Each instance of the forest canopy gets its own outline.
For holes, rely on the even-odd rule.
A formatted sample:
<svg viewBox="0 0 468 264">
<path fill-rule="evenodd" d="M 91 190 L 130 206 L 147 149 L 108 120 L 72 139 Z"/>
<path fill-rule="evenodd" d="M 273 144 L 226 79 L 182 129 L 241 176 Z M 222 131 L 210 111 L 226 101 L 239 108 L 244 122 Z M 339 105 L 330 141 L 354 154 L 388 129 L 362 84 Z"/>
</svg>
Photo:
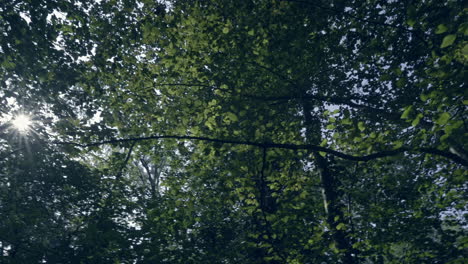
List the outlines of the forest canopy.
<svg viewBox="0 0 468 264">
<path fill-rule="evenodd" d="M 0 263 L 285 263 L 296 264 L 319 263 L 371 264 L 404 263 L 466 263 L 468 254 L 468 166 L 466 65 L 468 56 L 468 18 L 464 1 L 316 0 L 167 0 L 72 0 L 0 1 Z"/>
</svg>

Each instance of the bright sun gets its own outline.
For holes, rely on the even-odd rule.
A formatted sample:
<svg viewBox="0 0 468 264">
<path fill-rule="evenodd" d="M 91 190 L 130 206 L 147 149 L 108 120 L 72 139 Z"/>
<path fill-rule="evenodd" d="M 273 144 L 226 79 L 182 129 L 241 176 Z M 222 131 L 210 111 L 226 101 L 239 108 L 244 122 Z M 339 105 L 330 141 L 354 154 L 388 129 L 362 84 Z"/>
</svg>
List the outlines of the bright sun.
<svg viewBox="0 0 468 264">
<path fill-rule="evenodd" d="M 12 122 L 13 125 L 18 131 L 23 132 L 27 131 L 30 127 L 32 123 L 32 122 L 29 116 L 21 114 L 17 116 L 16 116 Z"/>
</svg>

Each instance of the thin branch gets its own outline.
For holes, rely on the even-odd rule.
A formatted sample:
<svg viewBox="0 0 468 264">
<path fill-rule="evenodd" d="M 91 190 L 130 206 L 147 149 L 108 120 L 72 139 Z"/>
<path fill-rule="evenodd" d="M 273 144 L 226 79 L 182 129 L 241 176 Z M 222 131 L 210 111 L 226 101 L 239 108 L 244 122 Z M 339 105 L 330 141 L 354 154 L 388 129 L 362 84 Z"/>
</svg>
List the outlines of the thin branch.
<svg viewBox="0 0 468 264">
<path fill-rule="evenodd" d="M 391 120 L 400 122 L 404 121 L 400 118 L 401 114 L 397 113 L 389 112 L 383 109 L 381 109 L 367 105 L 364 105 L 352 102 L 353 99 L 362 100 L 361 98 L 346 98 L 332 97 L 319 95 L 315 95 L 303 94 L 296 96 L 260 96 L 245 94 L 244 97 L 265 101 L 302 100 L 315 100 L 320 101 L 326 103 L 330 103 L 344 105 L 354 108 L 367 110 L 371 113 L 377 113 Z M 295 81 L 279 73 L 275 70 L 271 68 L 261 65 L 255 62 L 249 62 L 247 63 L 269 72 L 277 77 L 282 80 L 294 86 L 299 86 Z M 431 123 L 421 119 L 421 124 L 427 126 L 432 126 Z"/>
<path fill-rule="evenodd" d="M 305 95 L 300 97 L 298 96 L 266 96 L 244 95 L 246 97 L 258 100 L 267 101 L 278 101 L 301 100 L 299 99 L 308 100 L 315 100 L 320 101 L 326 103 L 330 103 L 342 105 L 346 105 L 353 108 L 364 109 L 368 110 L 371 112 L 377 112 L 381 114 L 391 118 L 393 120 L 397 119 L 401 120 L 399 113 L 388 112 L 383 109 L 372 107 L 373 106 L 364 105 L 352 102 L 352 98 L 344 99 L 336 97 L 331 97 L 319 95 Z"/>
<path fill-rule="evenodd" d="M 377 113 L 384 117 L 394 121 L 402 122 L 403 120 L 400 118 L 401 114 L 397 113 L 389 112 L 382 109 L 366 105 L 356 103 L 349 101 L 355 98 L 348 98 L 344 99 L 336 97 L 332 97 L 319 95 L 305 95 L 301 97 L 297 96 L 260 96 L 249 94 L 243 94 L 242 97 L 248 98 L 261 101 L 288 101 L 301 99 L 322 101 L 320 102 L 344 105 L 354 108 L 367 110 L 373 113 Z M 219 90 L 227 92 L 233 92 L 230 90 L 208 85 L 187 83 L 166 83 L 164 84 L 160 84 L 158 85 L 171 86 L 188 86 L 186 87 L 195 86 L 209 88 L 215 90 Z M 285 77 L 266 67 L 259 65 L 255 64 L 255 65 L 268 71 L 276 75 L 287 82 L 296 85 L 293 81 Z M 420 124 L 433 126 L 432 124 L 422 119 Z"/>
<path fill-rule="evenodd" d="M 146 183 L 145 177 L 143 173 L 144 173 L 140 167 L 138 162 L 134 161 L 134 163 L 133 163 L 135 167 L 137 167 L 139 173 L 138 176 L 140 179 L 143 185 L 144 184 Z"/>
<path fill-rule="evenodd" d="M 191 136 L 163 135 L 154 135 L 154 136 L 131 138 L 113 139 L 86 144 L 82 144 L 71 142 L 54 142 L 55 144 L 70 145 L 85 147 L 98 146 L 108 144 L 114 144 L 128 142 L 134 142 L 161 139 L 193 140 L 197 140 L 224 144 L 243 145 L 265 148 L 271 148 L 295 150 L 307 150 L 324 152 L 347 160 L 358 161 L 363 161 L 365 162 L 381 158 L 397 155 L 406 152 L 416 152 L 434 155 L 444 157 L 464 166 L 468 167 L 468 161 L 453 153 L 444 151 L 434 148 L 416 148 L 402 147 L 392 150 L 386 150 L 363 156 L 356 156 L 344 153 L 331 149 L 315 145 L 305 144 L 288 144 L 268 142 L 260 142 L 225 139 L 211 138 L 207 137 Z"/>
<path fill-rule="evenodd" d="M 299 86 L 298 84 L 289 78 L 279 73 L 273 69 L 270 68 L 262 65 L 256 62 L 247 62 L 247 64 L 250 64 L 257 67 L 267 71 L 275 75 L 281 79 L 293 85 L 294 86 Z"/>
<path fill-rule="evenodd" d="M 187 86 L 194 87 L 194 86 L 198 87 L 213 88 L 217 88 L 210 85 L 201 84 L 197 83 L 163 83 L 159 84 L 156 84 L 156 86 Z"/>
<path fill-rule="evenodd" d="M 6 155 L 0 156 L 0 160 L 6 159 L 8 157 L 16 153 L 17 152 L 21 151 L 21 150 L 25 149 L 25 147 L 21 147 L 21 148 L 16 149 L 10 152 L 5 154 Z"/>
<path fill-rule="evenodd" d="M 132 143 L 127 154 L 126 158 L 119 171 L 119 172 L 116 177 L 119 178 L 121 177 L 126 166 L 131 156 L 131 154 L 135 145 L 138 142 L 136 141 L 132 141 Z"/>
<path fill-rule="evenodd" d="M 321 5 L 316 1 L 312 3 L 312 2 L 297 0 L 278 0 L 280 1 L 298 3 L 308 5 L 312 5 L 324 10 L 330 11 L 336 14 L 341 14 L 348 17 L 355 19 L 358 21 L 366 23 L 371 24 L 392 28 L 408 32 L 413 34 L 427 45 L 427 43 L 425 39 L 421 37 L 418 33 L 424 33 L 414 30 L 410 29 L 400 25 L 396 25 L 378 21 L 362 18 L 355 15 L 351 14 L 338 10 L 335 8 L 328 7 Z"/>
<path fill-rule="evenodd" d="M 152 173 L 149 165 L 147 161 L 142 158 L 140 160 L 147 174 L 149 184 L 150 184 L 152 198 L 156 196 L 156 189 L 155 184 L 156 174 L 152 175 Z"/>
</svg>

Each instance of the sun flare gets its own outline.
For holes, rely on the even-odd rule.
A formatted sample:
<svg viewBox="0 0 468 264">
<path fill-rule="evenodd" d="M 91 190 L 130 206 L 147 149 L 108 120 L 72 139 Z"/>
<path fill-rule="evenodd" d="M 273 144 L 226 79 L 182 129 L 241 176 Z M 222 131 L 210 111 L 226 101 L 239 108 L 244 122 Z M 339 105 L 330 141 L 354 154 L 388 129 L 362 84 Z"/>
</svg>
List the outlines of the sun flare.
<svg viewBox="0 0 468 264">
<path fill-rule="evenodd" d="M 21 132 L 25 132 L 29 129 L 32 124 L 32 122 L 29 116 L 22 114 L 20 114 L 13 119 L 12 123 L 15 128 L 19 131 Z"/>
</svg>

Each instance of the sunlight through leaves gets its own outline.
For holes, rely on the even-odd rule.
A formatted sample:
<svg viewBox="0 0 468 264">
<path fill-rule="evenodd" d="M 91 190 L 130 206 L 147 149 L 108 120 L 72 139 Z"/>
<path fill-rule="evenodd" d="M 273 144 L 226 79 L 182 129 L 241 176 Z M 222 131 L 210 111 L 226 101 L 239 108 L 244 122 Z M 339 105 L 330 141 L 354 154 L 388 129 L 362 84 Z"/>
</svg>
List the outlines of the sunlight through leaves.
<svg viewBox="0 0 468 264">
<path fill-rule="evenodd" d="M 22 114 L 21 114 L 17 116 L 12 120 L 12 123 L 15 129 L 16 129 L 20 132 L 27 132 L 32 124 L 31 118 L 29 116 Z"/>
</svg>

